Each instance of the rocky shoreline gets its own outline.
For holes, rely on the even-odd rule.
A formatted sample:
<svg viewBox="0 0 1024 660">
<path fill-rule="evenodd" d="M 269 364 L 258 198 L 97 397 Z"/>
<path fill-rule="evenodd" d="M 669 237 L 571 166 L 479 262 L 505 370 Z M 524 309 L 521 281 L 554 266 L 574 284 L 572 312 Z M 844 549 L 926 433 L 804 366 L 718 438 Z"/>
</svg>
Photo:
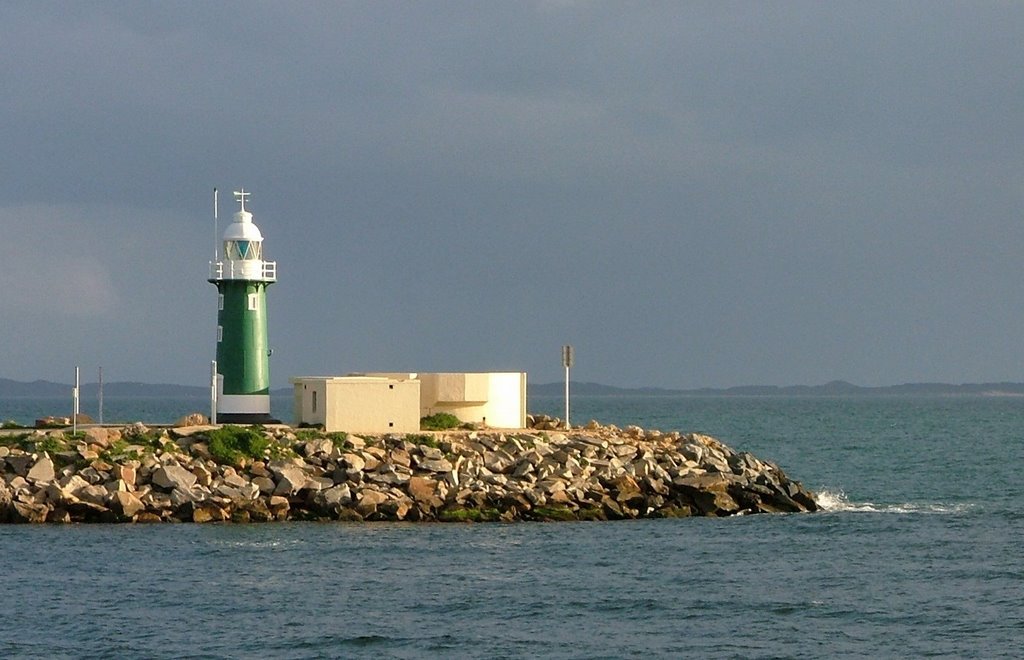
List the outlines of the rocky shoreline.
<svg viewBox="0 0 1024 660">
<path fill-rule="evenodd" d="M 249 428 L 198 425 L 151 429 L 140 423 L 117 428 L 91 426 L 74 435 L 65 429 L 28 430 L 0 435 L 0 523 L 136 522 L 262 522 L 288 520 L 440 521 L 600 520 L 816 511 L 813 494 L 785 475 L 779 467 L 745 452 L 736 452 L 710 436 L 587 424 L 585 428 L 561 429 L 555 420 L 541 419 L 528 431 L 464 430 L 366 436 L 276 426 Z"/>
</svg>

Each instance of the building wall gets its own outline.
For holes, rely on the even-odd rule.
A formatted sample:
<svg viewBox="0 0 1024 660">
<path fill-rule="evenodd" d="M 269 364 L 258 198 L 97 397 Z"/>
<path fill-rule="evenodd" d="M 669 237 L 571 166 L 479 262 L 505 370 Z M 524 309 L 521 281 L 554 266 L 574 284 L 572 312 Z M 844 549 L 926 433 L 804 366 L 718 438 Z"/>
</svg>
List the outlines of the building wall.
<svg viewBox="0 0 1024 660">
<path fill-rule="evenodd" d="M 292 379 L 295 389 L 295 404 L 296 424 L 322 424 L 327 432 L 342 431 L 360 433 L 411 433 L 419 431 L 419 413 L 420 385 L 419 381 L 371 377 L 305 377 Z M 314 411 L 314 398 L 317 406 Z"/>
<path fill-rule="evenodd" d="M 311 425 L 324 424 L 327 395 L 326 378 L 304 378 L 300 379 L 290 379 L 294 386 L 293 417 L 297 426 L 304 423 Z"/>
<path fill-rule="evenodd" d="M 422 416 L 443 412 L 451 413 L 464 422 L 473 422 L 495 428 L 524 428 L 526 423 L 526 374 L 522 372 L 503 372 L 499 373 L 419 373 L 418 377 L 422 384 L 420 402 Z"/>
</svg>

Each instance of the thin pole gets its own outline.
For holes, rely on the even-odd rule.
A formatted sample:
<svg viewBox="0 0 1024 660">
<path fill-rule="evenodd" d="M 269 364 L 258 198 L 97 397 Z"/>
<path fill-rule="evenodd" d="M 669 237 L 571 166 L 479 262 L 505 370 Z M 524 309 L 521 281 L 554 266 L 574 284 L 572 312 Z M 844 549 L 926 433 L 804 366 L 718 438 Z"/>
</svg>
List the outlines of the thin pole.
<svg viewBox="0 0 1024 660">
<path fill-rule="evenodd" d="M 570 382 L 570 367 L 572 367 L 574 362 L 574 351 L 572 345 L 564 345 L 562 349 L 562 360 L 565 371 L 565 425 L 567 429 L 571 428 L 570 421 L 570 398 L 569 394 Z"/>
<path fill-rule="evenodd" d="M 103 425 L 103 371 L 101 366 L 99 367 L 98 382 L 98 408 L 99 424 Z"/>
<path fill-rule="evenodd" d="M 73 389 L 73 433 L 77 433 L 77 420 L 79 412 L 79 397 L 80 375 L 79 367 L 76 366 L 75 371 L 75 385 Z"/>
<path fill-rule="evenodd" d="M 211 382 L 210 399 L 211 411 L 210 418 L 211 424 L 217 425 L 217 361 L 211 361 Z"/>
<path fill-rule="evenodd" d="M 570 372 L 570 368 L 567 364 L 565 367 L 565 422 L 566 428 L 570 428 L 570 410 L 569 403 L 570 399 L 569 394 Z"/>
</svg>

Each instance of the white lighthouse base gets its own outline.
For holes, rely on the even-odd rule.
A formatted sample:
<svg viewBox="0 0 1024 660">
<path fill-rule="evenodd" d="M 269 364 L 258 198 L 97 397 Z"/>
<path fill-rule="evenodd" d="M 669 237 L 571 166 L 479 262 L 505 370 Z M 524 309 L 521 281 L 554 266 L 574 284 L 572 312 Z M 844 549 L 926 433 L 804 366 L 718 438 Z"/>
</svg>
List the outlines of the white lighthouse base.
<svg viewBox="0 0 1024 660">
<path fill-rule="evenodd" d="M 219 394 L 217 402 L 217 422 L 223 424 L 256 424 L 281 423 L 270 415 L 270 400 L 269 395 L 239 395 Z"/>
</svg>

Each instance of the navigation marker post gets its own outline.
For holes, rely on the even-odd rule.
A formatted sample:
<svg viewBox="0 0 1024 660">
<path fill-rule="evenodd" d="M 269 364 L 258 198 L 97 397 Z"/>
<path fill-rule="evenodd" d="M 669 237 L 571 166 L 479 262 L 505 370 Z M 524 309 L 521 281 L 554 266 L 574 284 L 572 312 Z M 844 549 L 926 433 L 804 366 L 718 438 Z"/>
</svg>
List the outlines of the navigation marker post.
<svg viewBox="0 0 1024 660">
<path fill-rule="evenodd" d="M 562 348 L 562 363 L 565 369 L 565 425 L 567 429 L 571 428 L 569 419 L 570 405 L 569 387 L 570 379 L 570 369 L 574 364 L 574 348 L 570 345 L 564 345 Z"/>
</svg>

